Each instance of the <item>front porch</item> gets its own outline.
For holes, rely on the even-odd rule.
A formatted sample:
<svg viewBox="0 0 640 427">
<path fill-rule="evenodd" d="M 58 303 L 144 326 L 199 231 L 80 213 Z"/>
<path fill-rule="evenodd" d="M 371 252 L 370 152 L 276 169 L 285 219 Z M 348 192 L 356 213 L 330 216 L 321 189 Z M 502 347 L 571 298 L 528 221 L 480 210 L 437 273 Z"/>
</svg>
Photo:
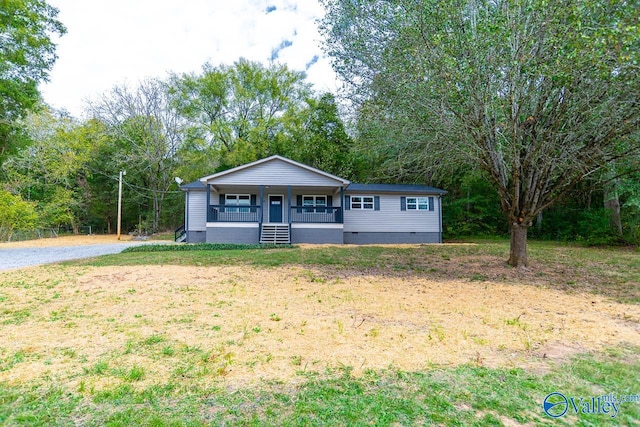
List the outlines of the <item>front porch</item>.
<svg viewBox="0 0 640 427">
<path fill-rule="evenodd" d="M 209 205 L 209 210 L 207 216 L 207 222 L 236 222 L 249 223 L 253 222 L 258 223 L 283 223 L 282 218 L 289 218 L 288 223 L 336 224 L 343 224 L 342 207 L 324 206 L 320 207 L 314 206 L 292 206 L 288 207 L 288 214 L 284 215 L 273 212 L 278 209 L 277 204 L 269 207 L 269 213 L 268 218 L 264 213 L 264 207 L 260 205 L 250 205 L 238 207 L 231 207 L 228 205 Z M 268 221 L 263 221 L 266 217 Z"/>
<path fill-rule="evenodd" d="M 206 241 L 211 242 L 232 242 L 277 244 L 300 243 L 343 243 L 343 210 L 342 205 L 343 187 L 275 186 L 258 186 L 252 187 L 227 185 L 223 186 L 208 185 L 206 221 L 207 226 Z"/>
</svg>

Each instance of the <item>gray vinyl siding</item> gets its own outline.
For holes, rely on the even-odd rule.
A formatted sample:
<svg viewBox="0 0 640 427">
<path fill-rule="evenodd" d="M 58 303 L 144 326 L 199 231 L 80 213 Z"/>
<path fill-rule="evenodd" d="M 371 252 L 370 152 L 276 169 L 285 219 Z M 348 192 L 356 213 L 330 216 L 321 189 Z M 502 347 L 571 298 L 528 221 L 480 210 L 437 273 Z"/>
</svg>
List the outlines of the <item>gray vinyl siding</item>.
<svg viewBox="0 0 640 427">
<path fill-rule="evenodd" d="M 344 210 L 344 232 L 440 232 L 440 222 L 439 218 L 440 200 L 438 196 L 434 196 L 434 211 L 401 211 L 401 195 L 380 194 L 380 210 L 358 210 L 350 209 Z M 373 194 L 349 193 L 350 196 L 373 196 Z"/>
<path fill-rule="evenodd" d="M 188 206 L 187 210 L 188 214 L 188 219 L 187 223 L 189 231 L 206 231 L 206 191 L 190 191 L 188 197 Z"/>
<path fill-rule="evenodd" d="M 242 170 L 213 179 L 209 182 L 216 185 L 223 185 L 227 184 L 236 185 L 246 185 L 285 186 L 293 184 L 297 186 L 338 186 L 343 184 L 341 182 L 311 171 L 306 170 L 280 160 L 273 160 Z"/>
</svg>

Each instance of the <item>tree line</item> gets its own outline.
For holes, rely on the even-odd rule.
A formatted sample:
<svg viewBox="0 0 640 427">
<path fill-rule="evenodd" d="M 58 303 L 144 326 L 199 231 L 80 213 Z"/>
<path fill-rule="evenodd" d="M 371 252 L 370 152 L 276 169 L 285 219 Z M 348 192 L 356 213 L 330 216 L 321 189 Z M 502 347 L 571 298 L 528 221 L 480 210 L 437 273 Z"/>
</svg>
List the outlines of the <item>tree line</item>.
<svg viewBox="0 0 640 427">
<path fill-rule="evenodd" d="M 321 24 L 326 50 L 345 86 L 344 97 L 315 93 L 303 74 L 278 64 L 265 65 L 243 59 L 228 65 L 205 64 L 199 72 L 172 74 L 164 79 L 148 79 L 131 86 L 117 85 L 87 105 L 83 121 L 48 108 L 40 101 L 36 83 L 44 81 L 56 55 L 47 34 L 64 34 L 64 26 L 55 20 L 57 11 L 39 0 L 10 3 L 34 12 L 12 21 L 1 15 L 3 40 L 15 40 L 0 52 L 0 90 L 4 96 L 0 111 L 1 151 L 0 238 L 8 238 L 15 229 L 66 228 L 78 233 L 84 225 L 100 233 L 114 230 L 118 173 L 126 169 L 123 217 L 124 230 L 149 233 L 183 224 L 185 198 L 173 178 L 188 181 L 277 153 L 356 182 L 420 183 L 447 189 L 444 204 L 445 238 L 473 235 L 511 235 L 511 265 L 526 266 L 526 236 L 598 243 L 638 243 L 640 239 L 640 69 L 640 28 L 637 24 L 638 4 L 623 2 L 521 0 L 369 1 L 323 0 L 327 12 Z M 21 42 L 23 33 L 31 31 L 40 43 Z M 26 73 L 27 58 L 37 58 Z"/>
<path fill-rule="evenodd" d="M 561 0 L 321 0 L 328 12 L 321 22 L 327 51 L 334 60 L 334 68 L 350 88 L 348 94 L 359 113 L 358 125 L 362 135 L 377 147 L 391 174 L 453 175 L 469 168 L 480 174 L 497 197 L 511 237 L 509 265 L 527 267 L 526 241 L 532 225 L 556 208 L 596 181 L 602 184 L 607 207 L 619 233 L 622 218 L 619 212 L 622 172 L 636 166 L 640 145 L 640 48 L 639 3 L 625 1 Z M 636 205 L 637 182 L 627 203 L 629 207 Z M 584 217 L 576 213 L 572 217 L 575 222 Z"/>
<path fill-rule="evenodd" d="M 175 177 L 186 182 L 277 153 L 343 176 L 354 177 L 359 166 L 352 150 L 353 142 L 346 132 L 334 96 L 328 93 L 314 94 L 302 73 L 295 72 L 282 65 L 266 65 L 241 59 L 232 65 L 213 66 L 207 63 L 200 73 L 175 74 L 166 79 L 147 79 L 134 86 L 118 85 L 87 105 L 85 121 L 44 107 L 23 117 L 21 121 L 28 142 L 5 159 L 2 166 L 3 198 L 14 201 L 15 208 L 27 213 L 19 223 L 8 219 L 4 225 L 6 235 L 13 229 L 44 228 L 68 228 L 76 234 L 85 225 L 98 232 L 112 233 L 116 217 L 115 204 L 119 171 L 125 171 L 123 203 L 123 230 L 151 233 L 183 224 L 184 194 L 179 190 Z"/>
</svg>

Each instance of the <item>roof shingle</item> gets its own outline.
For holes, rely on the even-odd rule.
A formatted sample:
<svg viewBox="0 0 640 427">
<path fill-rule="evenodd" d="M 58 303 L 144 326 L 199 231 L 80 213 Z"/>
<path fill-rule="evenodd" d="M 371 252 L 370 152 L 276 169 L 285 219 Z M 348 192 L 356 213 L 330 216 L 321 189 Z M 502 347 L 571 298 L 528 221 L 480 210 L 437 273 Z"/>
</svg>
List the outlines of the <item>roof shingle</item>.
<svg viewBox="0 0 640 427">
<path fill-rule="evenodd" d="M 350 192 L 365 192 L 388 193 L 426 194 L 432 194 L 443 195 L 447 194 L 447 191 L 433 187 L 424 185 L 408 184 L 362 184 L 352 183 L 347 187 L 345 191 Z"/>
</svg>

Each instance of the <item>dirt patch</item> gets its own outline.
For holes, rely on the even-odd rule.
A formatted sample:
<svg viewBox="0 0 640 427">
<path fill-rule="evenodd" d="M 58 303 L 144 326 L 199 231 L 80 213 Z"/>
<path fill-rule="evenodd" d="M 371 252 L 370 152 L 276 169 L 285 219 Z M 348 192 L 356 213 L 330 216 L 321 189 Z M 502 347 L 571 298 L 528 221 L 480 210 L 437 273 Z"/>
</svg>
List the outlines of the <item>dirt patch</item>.
<svg viewBox="0 0 640 427">
<path fill-rule="evenodd" d="M 434 365 L 472 364 L 530 368 L 560 361 L 576 352 L 596 350 L 625 343 L 640 345 L 640 306 L 616 303 L 595 294 L 568 293 L 533 285 L 484 280 L 430 278 L 413 275 L 356 274 L 336 275 L 328 268 L 280 267 L 276 268 L 156 266 L 126 267 L 43 267 L 0 273 L 0 325 L 0 381 L 15 383 L 44 380 L 101 388 L 125 380 L 127 370 L 140 366 L 145 374 L 136 384 L 154 384 L 186 380 L 207 384 L 221 381 L 242 386 L 260 379 L 289 380 L 304 372 L 322 372 L 328 368 L 350 366 L 357 375 L 367 369 L 395 368 L 418 371 Z M 109 367 L 108 374 L 95 367 L 102 363 Z"/>
<path fill-rule="evenodd" d="M 115 235 L 78 235 L 76 236 L 62 236 L 54 238 L 47 238 L 15 242 L 0 242 L 0 249 L 7 248 L 47 247 L 68 246 L 79 246 L 100 244 L 124 242 L 132 241 L 132 237 L 128 235 L 122 235 L 119 241 Z"/>
</svg>

